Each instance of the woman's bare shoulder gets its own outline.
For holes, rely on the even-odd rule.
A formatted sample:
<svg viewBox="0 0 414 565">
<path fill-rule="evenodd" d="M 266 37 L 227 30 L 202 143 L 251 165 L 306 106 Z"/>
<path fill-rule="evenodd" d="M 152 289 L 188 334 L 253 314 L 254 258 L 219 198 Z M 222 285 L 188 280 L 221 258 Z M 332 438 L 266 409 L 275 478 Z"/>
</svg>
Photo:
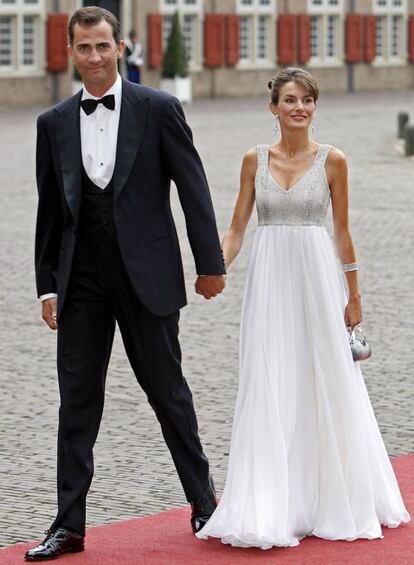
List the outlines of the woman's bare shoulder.
<svg viewBox="0 0 414 565">
<path fill-rule="evenodd" d="M 336 166 L 346 166 L 346 161 L 347 163 L 346 157 L 343 151 L 334 146 L 330 146 L 330 149 L 328 154 L 326 163 L 329 165 Z"/>
<path fill-rule="evenodd" d="M 244 160 L 248 161 L 253 161 L 257 160 L 257 146 L 251 148 L 244 154 L 243 159 Z"/>
<path fill-rule="evenodd" d="M 255 174 L 257 167 L 257 147 L 253 147 L 246 152 L 243 157 L 242 168 L 247 171 L 254 172 Z"/>
</svg>

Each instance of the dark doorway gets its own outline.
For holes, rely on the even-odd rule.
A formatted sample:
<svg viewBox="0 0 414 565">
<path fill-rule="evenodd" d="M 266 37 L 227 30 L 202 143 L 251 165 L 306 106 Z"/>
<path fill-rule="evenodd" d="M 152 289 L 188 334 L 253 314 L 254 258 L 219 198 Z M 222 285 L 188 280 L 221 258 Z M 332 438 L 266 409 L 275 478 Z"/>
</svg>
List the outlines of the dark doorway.
<svg viewBox="0 0 414 565">
<path fill-rule="evenodd" d="M 119 21 L 120 11 L 120 0 L 83 0 L 83 7 L 92 6 L 97 6 L 106 9 L 114 14 Z"/>
</svg>

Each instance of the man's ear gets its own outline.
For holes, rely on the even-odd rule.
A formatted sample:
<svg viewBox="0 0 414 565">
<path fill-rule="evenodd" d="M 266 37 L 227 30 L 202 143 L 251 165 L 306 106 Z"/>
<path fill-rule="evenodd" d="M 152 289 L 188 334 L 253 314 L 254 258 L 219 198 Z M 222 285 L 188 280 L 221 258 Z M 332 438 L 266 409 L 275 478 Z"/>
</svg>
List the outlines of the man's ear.
<svg viewBox="0 0 414 565">
<path fill-rule="evenodd" d="M 117 47 L 118 51 L 118 55 L 117 53 L 118 58 L 121 58 L 124 52 L 125 46 L 125 41 L 121 39 Z"/>
<path fill-rule="evenodd" d="M 67 47 L 67 52 L 70 58 L 73 60 L 73 50 L 70 44 L 68 44 Z"/>
</svg>

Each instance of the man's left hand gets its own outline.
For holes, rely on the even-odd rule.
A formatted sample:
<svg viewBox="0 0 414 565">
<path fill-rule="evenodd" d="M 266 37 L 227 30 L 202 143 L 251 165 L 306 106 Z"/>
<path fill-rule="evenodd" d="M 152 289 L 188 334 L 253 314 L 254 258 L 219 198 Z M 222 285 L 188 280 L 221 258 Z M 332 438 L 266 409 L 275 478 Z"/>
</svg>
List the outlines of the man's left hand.
<svg viewBox="0 0 414 565">
<path fill-rule="evenodd" d="M 215 297 L 223 291 L 225 286 L 225 275 L 205 275 L 203 276 L 198 276 L 196 281 L 195 286 L 196 293 L 201 295 L 208 299 Z"/>
</svg>

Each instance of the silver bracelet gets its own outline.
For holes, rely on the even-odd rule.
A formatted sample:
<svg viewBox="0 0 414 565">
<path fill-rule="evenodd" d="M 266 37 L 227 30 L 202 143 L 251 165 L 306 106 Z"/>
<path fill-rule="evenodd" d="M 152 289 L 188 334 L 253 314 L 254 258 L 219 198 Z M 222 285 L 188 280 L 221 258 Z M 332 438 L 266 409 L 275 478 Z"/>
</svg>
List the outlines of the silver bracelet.
<svg viewBox="0 0 414 565">
<path fill-rule="evenodd" d="M 344 272 L 346 272 L 357 271 L 359 267 L 357 262 L 353 262 L 355 263 L 343 264 L 342 263 L 342 268 Z"/>
</svg>

